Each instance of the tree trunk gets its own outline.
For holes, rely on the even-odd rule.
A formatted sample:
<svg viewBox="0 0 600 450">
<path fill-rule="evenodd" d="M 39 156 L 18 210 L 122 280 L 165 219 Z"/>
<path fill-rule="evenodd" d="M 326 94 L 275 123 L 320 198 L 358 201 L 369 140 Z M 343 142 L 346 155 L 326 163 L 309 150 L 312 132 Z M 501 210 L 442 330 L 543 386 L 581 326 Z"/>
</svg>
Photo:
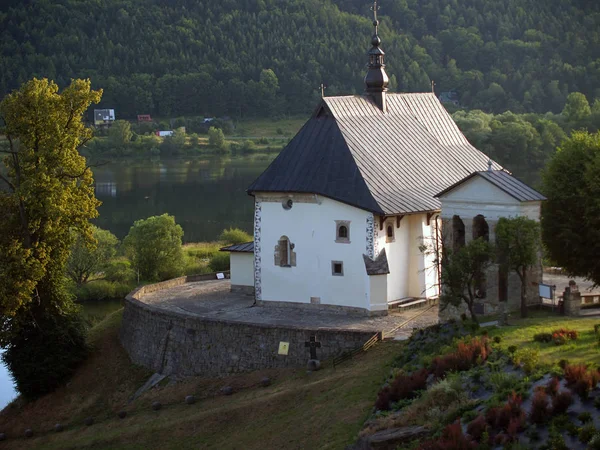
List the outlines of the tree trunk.
<svg viewBox="0 0 600 450">
<path fill-rule="evenodd" d="M 467 301 L 464 303 L 466 303 L 471 316 L 471 318 L 474 322 L 478 324 L 479 322 L 475 314 L 474 309 L 474 299 L 471 299 L 471 301 Z"/>
<path fill-rule="evenodd" d="M 522 272 L 518 272 L 521 283 L 521 317 L 524 318 L 528 317 L 527 302 L 527 270 L 525 267 Z"/>
</svg>

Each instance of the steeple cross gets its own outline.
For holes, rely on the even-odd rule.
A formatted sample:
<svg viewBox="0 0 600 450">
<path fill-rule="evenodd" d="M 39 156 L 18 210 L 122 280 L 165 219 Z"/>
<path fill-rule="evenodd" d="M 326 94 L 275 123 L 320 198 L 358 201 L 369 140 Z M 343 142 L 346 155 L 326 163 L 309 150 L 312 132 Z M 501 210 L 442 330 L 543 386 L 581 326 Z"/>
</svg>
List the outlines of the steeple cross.
<svg viewBox="0 0 600 450">
<path fill-rule="evenodd" d="M 374 0 L 373 6 L 370 8 L 373 12 L 374 16 L 374 23 L 376 23 L 378 21 L 377 16 L 377 12 L 379 8 L 377 4 L 377 0 Z"/>
</svg>

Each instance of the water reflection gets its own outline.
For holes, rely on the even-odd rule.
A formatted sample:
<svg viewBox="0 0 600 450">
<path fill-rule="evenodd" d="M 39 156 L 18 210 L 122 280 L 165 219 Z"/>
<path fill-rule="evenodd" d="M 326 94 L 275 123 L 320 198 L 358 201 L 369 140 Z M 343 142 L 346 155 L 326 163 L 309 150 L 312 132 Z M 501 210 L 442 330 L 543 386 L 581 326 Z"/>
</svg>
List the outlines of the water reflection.
<svg viewBox="0 0 600 450">
<path fill-rule="evenodd" d="M 130 160 L 120 160 L 95 168 L 96 195 L 103 203 L 99 210 L 100 216 L 94 222 L 102 228 L 109 229 L 122 240 L 135 220 L 165 213 L 172 214 L 183 228 L 185 242 L 215 240 L 223 228 L 231 226 L 244 229 L 248 232 L 252 231 L 253 199 L 245 194 L 245 189 L 268 165 L 274 156 L 257 158 L 243 157 L 216 157 L 185 160 L 181 159 L 148 161 Z"/>
</svg>

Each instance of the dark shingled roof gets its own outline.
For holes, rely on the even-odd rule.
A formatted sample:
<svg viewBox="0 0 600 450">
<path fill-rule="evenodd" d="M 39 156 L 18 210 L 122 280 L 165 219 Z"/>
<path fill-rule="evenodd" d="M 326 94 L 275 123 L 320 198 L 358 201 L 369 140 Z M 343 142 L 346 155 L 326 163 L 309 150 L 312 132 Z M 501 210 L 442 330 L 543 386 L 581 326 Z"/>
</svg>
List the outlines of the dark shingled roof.
<svg viewBox="0 0 600 450">
<path fill-rule="evenodd" d="M 536 201 L 542 201 L 547 199 L 542 194 L 530 187 L 507 172 L 503 170 L 492 170 L 490 171 L 481 171 L 475 172 L 449 187 L 436 195 L 436 197 L 441 197 L 472 178 L 476 176 L 480 176 L 512 197 L 521 202 Z"/>
<path fill-rule="evenodd" d="M 254 251 L 254 242 L 247 242 L 249 243 L 237 244 L 221 248 L 220 251 L 235 252 L 242 252 L 253 253 Z"/>
<path fill-rule="evenodd" d="M 379 214 L 391 215 L 439 210 L 441 205 L 435 194 L 474 172 L 486 168 L 489 157 L 470 145 L 433 93 L 419 94 L 387 94 L 388 112 L 381 111 L 368 96 L 325 97 L 311 118 L 266 170 L 248 187 L 248 193 L 265 192 L 298 192 L 319 194 Z M 498 164 L 493 163 L 493 168 L 502 169 Z"/>
<path fill-rule="evenodd" d="M 370 275 L 386 275 L 390 273 L 388 262 L 385 250 L 384 248 L 379 254 L 375 260 L 371 259 L 369 256 L 363 254 L 363 257 L 367 274 Z"/>
</svg>

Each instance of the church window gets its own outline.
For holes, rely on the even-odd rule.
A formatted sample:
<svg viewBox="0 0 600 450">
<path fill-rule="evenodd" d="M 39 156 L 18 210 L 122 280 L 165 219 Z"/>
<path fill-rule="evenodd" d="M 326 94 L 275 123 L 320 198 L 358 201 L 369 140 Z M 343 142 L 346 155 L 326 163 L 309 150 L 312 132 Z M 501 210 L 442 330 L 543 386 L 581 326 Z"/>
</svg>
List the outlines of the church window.
<svg viewBox="0 0 600 450">
<path fill-rule="evenodd" d="M 394 228 L 393 224 L 388 223 L 386 226 L 386 243 L 394 242 Z"/>
<path fill-rule="evenodd" d="M 483 215 L 477 215 L 473 220 L 473 239 L 476 239 L 482 237 L 484 240 L 489 242 L 489 228 L 488 224 Z"/>
<path fill-rule="evenodd" d="M 335 276 L 342 276 L 344 275 L 343 270 L 343 262 L 341 261 L 332 261 L 332 275 Z"/>
<path fill-rule="evenodd" d="M 336 220 L 336 238 L 335 243 L 350 243 L 350 221 L 346 221 Z"/>
<path fill-rule="evenodd" d="M 295 245 L 291 242 L 287 236 L 282 236 L 275 247 L 274 258 L 274 265 L 282 267 L 292 267 L 296 266 L 296 252 L 294 252 Z"/>
<path fill-rule="evenodd" d="M 463 222 L 459 216 L 455 215 L 452 219 L 452 235 L 453 239 L 452 244 L 452 249 L 455 253 L 457 251 L 465 245 L 465 226 Z"/>
</svg>

